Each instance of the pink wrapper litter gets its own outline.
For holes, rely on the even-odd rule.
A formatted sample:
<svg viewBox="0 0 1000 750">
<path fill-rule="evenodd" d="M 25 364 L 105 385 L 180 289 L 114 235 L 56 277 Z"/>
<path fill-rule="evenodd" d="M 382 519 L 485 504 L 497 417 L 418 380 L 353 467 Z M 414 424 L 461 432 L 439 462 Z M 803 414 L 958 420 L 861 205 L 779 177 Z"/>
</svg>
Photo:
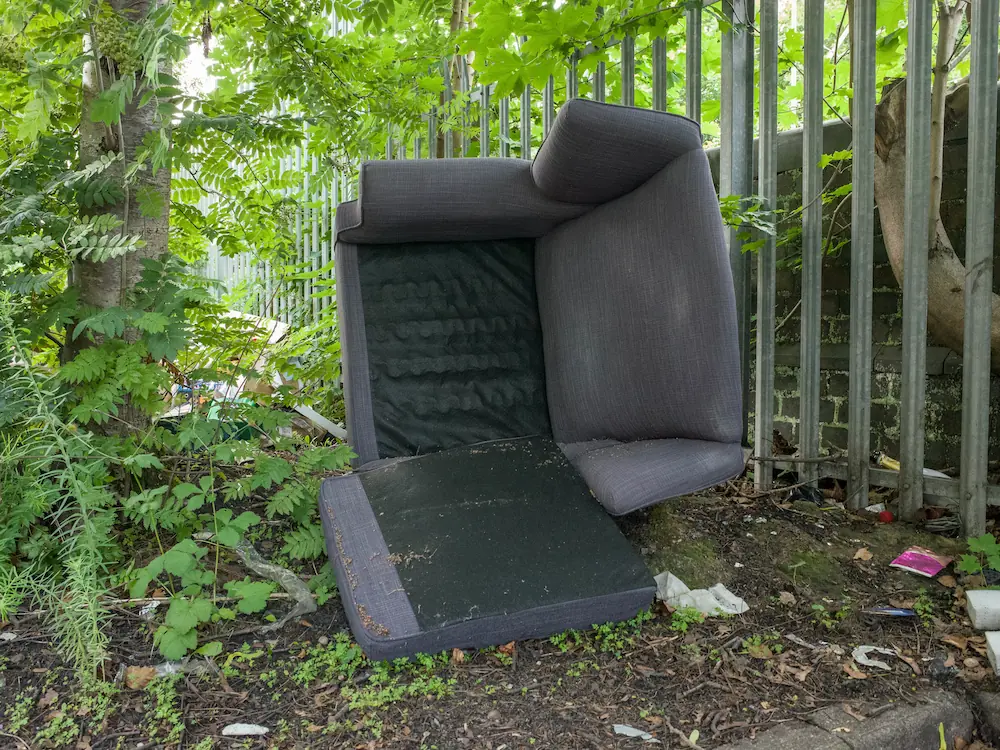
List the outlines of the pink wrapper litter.
<svg viewBox="0 0 1000 750">
<path fill-rule="evenodd" d="M 908 549 L 890 563 L 891 567 L 909 571 L 928 578 L 935 576 L 951 563 L 952 558 L 936 554 L 932 551 L 925 548 L 915 546 Z"/>
</svg>

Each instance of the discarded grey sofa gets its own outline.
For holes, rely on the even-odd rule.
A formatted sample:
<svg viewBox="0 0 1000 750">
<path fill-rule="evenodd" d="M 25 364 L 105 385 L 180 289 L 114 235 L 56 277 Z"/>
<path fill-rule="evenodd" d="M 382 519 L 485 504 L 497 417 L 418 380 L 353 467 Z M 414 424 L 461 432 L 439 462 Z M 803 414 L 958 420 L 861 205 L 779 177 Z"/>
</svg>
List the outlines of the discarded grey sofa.
<svg viewBox="0 0 1000 750">
<path fill-rule="evenodd" d="M 362 648 L 373 658 L 389 658 L 456 647 L 478 647 L 631 617 L 650 603 L 655 586 L 645 566 L 610 517 L 722 482 L 742 472 L 740 380 L 734 291 L 717 200 L 698 126 L 687 118 L 575 99 L 564 106 L 534 161 L 487 159 L 369 162 L 361 168 L 359 200 L 340 205 L 336 218 L 336 279 L 349 439 L 358 456 L 354 473 L 325 481 L 320 501 L 328 548 L 349 622 Z"/>
</svg>

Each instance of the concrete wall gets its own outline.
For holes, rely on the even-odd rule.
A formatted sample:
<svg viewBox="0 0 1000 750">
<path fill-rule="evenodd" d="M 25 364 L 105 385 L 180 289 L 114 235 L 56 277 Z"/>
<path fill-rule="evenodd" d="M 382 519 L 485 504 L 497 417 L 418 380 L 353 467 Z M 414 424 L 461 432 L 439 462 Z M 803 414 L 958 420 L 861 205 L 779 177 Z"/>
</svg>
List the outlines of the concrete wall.
<svg viewBox="0 0 1000 750">
<path fill-rule="evenodd" d="M 821 403 L 822 443 L 824 451 L 846 449 L 848 412 L 850 297 L 850 198 L 838 211 L 832 233 L 832 245 L 845 244 L 825 257 L 823 270 Z M 897 457 L 899 449 L 899 406 L 901 379 L 902 293 L 890 266 L 876 220 L 873 321 L 872 447 Z M 800 322 L 796 305 L 800 297 L 800 274 L 794 261 L 801 254 L 797 239 L 780 249 L 777 282 L 777 341 L 775 395 L 775 426 L 793 445 L 797 443 L 799 399 L 797 380 L 798 375 Z M 940 469 L 958 467 L 960 460 L 962 367 L 961 356 L 930 341 L 927 354 L 926 465 Z M 950 131 L 945 151 L 942 217 L 960 257 L 964 257 L 967 132 L 963 124 Z M 790 210 L 801 204 L 801 131 L 790 131 L 779 138 L 779 206 Z M 1000 462 L 1000 377 L 992 377 L 991 437 L 990 459 Z M 828 153 L 850 148 L 850 127 L 839 121 L 826 124 L 823 149 Z M 826 210 L 826 238 L 835 212 L 833 203 Z M 851 181 L 849 172 L 834 180 L 833 187 Z M 710 152 L 713 169 L 717 169 L 718 152 Z M 994 289 L 1000 292 L 1000 271 L 994 277 Z M 1000 248 L 1000 217 L 995 231 Z M 788 226 L 801 222 L 797 216 Z M 835 174 L 828 169 L 827 180 Z"/>
</svg>

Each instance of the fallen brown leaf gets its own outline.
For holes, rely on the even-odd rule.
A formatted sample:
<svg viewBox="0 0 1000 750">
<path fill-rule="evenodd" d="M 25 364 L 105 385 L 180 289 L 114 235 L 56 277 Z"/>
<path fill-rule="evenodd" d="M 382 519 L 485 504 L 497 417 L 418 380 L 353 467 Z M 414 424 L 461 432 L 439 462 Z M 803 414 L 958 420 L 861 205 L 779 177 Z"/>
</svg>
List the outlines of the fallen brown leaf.
<svg viewBox="0 0 1000 750">
<path fill-rule="evenodd" d="M 981 667 L 981 664 L 978 658 L 973 657 L 969 657 L 963 660 L 963 664 L 966 668 L 973 669 L 977 669 Z"/>
<path fill-rule="evenodd" d="M 156 676 L 156 671 L 155 667 L 147 666 L 143 667 L 139 666 L 130 666 L 126 669 L 124 681 L 127 688 L 133 690 L 143 690 Z"/>
<path fill-rule="evenodd" d="M 954 576 L 948 575 L 941 575 L 937 580 L 941 585 L 950 588 L 954 589 L 957 585 L 957 581 Z"/>
<path fill-rule="evenodd" d="M 856 710 L 848 703 L 844 703 L 842 706 L 843 711 L 853 718 L 859 721 L 864 721 L 867 717 L 862 713 Z"/>
<path fill-rule="evenodd" d="M 920 666 L 916 660 L 903 654 L 897 648 L 896 654 L 898 658 L 908 664 L 915 675 L 920 676 L 922 673 Z"/>
<path fill-rule="evenodd" d="M 942 638 L 941 641 L 946 644 L 952 645 L 963 651 L 967 648 L 969 639 L 964 636 L 956 634 L 952 634 Z"/>
<path fill-rule="evenodd" d="M 318 733 L 324 730 L 326 727 L 322 725 L 311 723 L 306 727 L 306 731 L 312 733 Z"/>
<path fill-rule="evenodd" d="M 770 659 L 773 655 L 771 649 L 766 644 L 756 643 L 752 643 L 747 646 L 747 654 L 753 658 L 762 659 Z"/>
<path fill-rule="evenodd" d="M 868 548 L 863 547 L 858 549 L 855 554 L 853 559 L 855 560 L 868 561 L 872 559 L 873 555 Z"/>
<path fill-rule="evenodd" d="M 516 646 L 514 640 L 508 643 L 498 647 L 498 651 L 507 655 L 512 656 L 514 655 Z"/>
<path fill-rule="evenodd" d="M 84 735 L 78 739 L 74 747 L 74 750 L 92 750 L 92 738 L 88 735 Z"/>
<path fill-rule="evenodd" d="M 778 599 L 781 604 L 788 606 L 794 606 L 797 602 L 796 597 L 791 592 L 787 591 L 781 591 L 779 594 Z"/>
<path fill-rule="evenodd" d="M 54 689 L 50 689 L 43 694 L 37 705 L 38 709 L 43 709 L 54 704 L 58 701 L 59 697 L 58 693 Z"/>
<path fill-rule="evenodd" d="M 954 750 L 965 750 L 968 748 L 968 744 L 965 739 L 960 736 L 955 738 L 954 746 Z"/>
<path fill-rule="evenodd" d="M 465 660 L 465 655 L 464 651 L 458 648 L 453 648 L 451 655 L 451 663 L 455 665 L 463 663 Z"/>
<path fill-rule="evenodd" d="M 843 666 L 843 671 L 852 679 L 867 679 L 868 675 L 859 669 L 852 660 L 844 663 Z"/>
</svg>

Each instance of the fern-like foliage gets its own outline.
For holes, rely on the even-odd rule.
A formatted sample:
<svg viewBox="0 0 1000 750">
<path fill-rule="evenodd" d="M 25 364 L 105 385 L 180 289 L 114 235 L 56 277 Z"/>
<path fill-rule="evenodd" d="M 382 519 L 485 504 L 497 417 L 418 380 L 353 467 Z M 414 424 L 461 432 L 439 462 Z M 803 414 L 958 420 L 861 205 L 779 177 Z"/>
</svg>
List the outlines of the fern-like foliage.
<svg viewBox="0 0 1000 750">
<path fill-rule="evenodd" d="M 45 608 L 62 654 L 82 673 L 93 673 L 104 660 L 106 643 L 106 616 L 99 599 L 107 587 L 106 561 L 115 555 L 110 531 L 113 520 L 113 498 L 108 489 L 107 458 L 95 447 L 88 432 L 66 426 L 57 411 L 65 398 L 54 378 L 42 376 L 31 365 L 31 355 L 14 324 L 11 299 L 5 291 L 0 294 L 0 381 L 5 384 L 0 406 L 0 491 L 5 499 L 0 514 L 0 586 L 12 582 L 16 585 L 0 595 L 0 605 L 10 609 L 19 594 L 29 595 Z"/>
</svg>

